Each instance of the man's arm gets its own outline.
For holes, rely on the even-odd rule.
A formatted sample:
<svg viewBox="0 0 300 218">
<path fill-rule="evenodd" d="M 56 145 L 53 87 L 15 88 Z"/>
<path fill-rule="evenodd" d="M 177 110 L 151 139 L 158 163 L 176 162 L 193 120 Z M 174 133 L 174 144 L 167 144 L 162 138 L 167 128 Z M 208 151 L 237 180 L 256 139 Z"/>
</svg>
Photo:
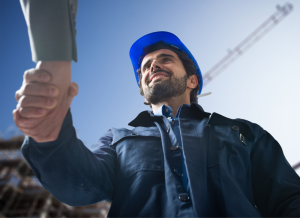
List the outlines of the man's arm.
<svg viewBox="0 0 300 218">
<path fill-rule="evenodd" d="M 74 206 L 91 204 L 105 199 L 111 201 L 113 190 L 113 185 L 116 162 L 115 151 L 109 146 L 111 137 L 107 134 L 99 143 L 99 149 L 94 153 L 88 150 L 76 136 L 70 112 L 68 112 L 72 99 L 78 92 L 78 85 L 71 82 L 71 60 L 77 61 L 75 37 L 75 19 L 76 9 L 70 3 L 78 4 L 76 0 L 50 0 L 46 1 L 34 0 L 20 0 L 28 28 L 33 60 L 40 61 L 37 65 L 36 69 L 32 69 L 25 72 L 22 87 L 16 92 L 17 108 L 13 112 L 14 120 L 22 132 L 27 135 L 22 146 L 22 153 L 30 165 L 43 186 L 53 194 L 56 198 L 65 203 Z"/>
<path fill-rule="evenodd" d="M 41 143 L 35 142 L 32 138 L 26 137 L 21 149 L 25 158 L 33 170 L 36 176 L 44 187 L 49 191 L 60 201 L 72 206 L 81 206 L 95 203 L 102 200 L 106 200 L 111 201 L 113 193 L 113 184 L 114 184 L 117 159 L 115 149 L 109 146 L 112 140 L 112 134 L 110 130 L 95 144 L 96 149 L 92 152 L 84 146 L 82 142 L 76 137 L 76 133 L 72 123 L 71 113 L 68 112 L 57 140 L 51 142 Z"/>
<path fill-rule="evenodd" d="M 77 138 L 72 122 L 71 114 L 69 111 L 66 117 L 52 116 L 55 109 L 62 107 L 58 104 L 69 105 L 72 99 L 72 94 L 69 94 L 67 98 L 68 102 L 60 102 L 56 101 L 54 105 L 50 106 L 46 103 L 57 96 L 57 92 L 51 95 L 51 89 L 58 89 L 49 83 L 51 76 L 47 71 L 36 69 L 32 69 L 25 72 L 23 84 L 20 90 L 20 97 L 18 109 L 14 111 L 14 115 L 16 123 L 23 132 L 28 135 L 34 135 L 34 137 L 26 137 L 21 149 L 24 156 L 42 185 L 48 190 L 59 200 L 69 205 L 75 206 L 92 204 L 102 200 L 112 200 L 113 190 L 113 185 L 115 178 L 115 173 L 117 160 L 115 150 L 110 146 L 112 139 L 112 135 L 110 131 L 98 141 L 96 150 L 92 152 L 84 146 L 82 142 Z M 28 106 L 46 109 L 48 107 L 54 107 L 48 115 L 42 117 L 20 118 L 19 113 L 26 110 L 26 105 Z M 57 128 L 59 133 L 56 138 L 46 141 L 49 129 Z M 34 139 L 39 137 L 46 142 L 40 144 Z M 62 129 L 59 124 L 61 117 L 63 121 Z M 36 127 L 34 121 L 39 121 Z M 31 123 L 34 126 L 30 127 Z"/>
<path fill-rule="evenodd" d="M 264 217 L 300 217 L 300 178 L 287 161 L 279 144 L 269 133 L 262 129 L 261 128 L 259 136 L 255 144 L 251 154 L 252 170 L 252 183 L 256 205 Z"/>
</svg>

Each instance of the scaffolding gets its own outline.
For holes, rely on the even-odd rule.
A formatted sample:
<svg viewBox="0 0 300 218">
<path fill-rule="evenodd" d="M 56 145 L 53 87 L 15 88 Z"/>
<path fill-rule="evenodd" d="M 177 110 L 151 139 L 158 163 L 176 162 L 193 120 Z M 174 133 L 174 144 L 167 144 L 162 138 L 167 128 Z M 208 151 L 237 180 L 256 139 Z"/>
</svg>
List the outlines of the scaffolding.
<svg viewBox="0 0 300 218">
<path fill-rule="evenodd" d="M 92 205 L 79 207 L 72 207 L 60 202 L 50 193 L 45 189 L 42 186 L 34 174 L 32 170 L 24 158 L 20 150 L 24 137 L 20 136 L 18 137 L 14 137 L 7 141 L 0 141 L 0 218 L 9 217 L 38 217 L 42 218 L 51 217 L 106 217 L 110 206 L 110 202 L 103 201 Z"/>
</svg>

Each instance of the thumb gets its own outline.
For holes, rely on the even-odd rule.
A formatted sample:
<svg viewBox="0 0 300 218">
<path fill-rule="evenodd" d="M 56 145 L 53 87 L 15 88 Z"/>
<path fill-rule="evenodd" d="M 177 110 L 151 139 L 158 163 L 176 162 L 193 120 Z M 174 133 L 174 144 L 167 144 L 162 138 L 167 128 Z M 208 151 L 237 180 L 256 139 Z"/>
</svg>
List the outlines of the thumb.
<svg viewBox="0 0 300 218">
<path fill-rule="evenodd" d="M 69 97 L 73 98 L 74 97 L 78 94 L 79 87 L 77 83 L 73 82 L 72 81 L 69 87 L 69 90 L 68 91 Z"/>
</svg>

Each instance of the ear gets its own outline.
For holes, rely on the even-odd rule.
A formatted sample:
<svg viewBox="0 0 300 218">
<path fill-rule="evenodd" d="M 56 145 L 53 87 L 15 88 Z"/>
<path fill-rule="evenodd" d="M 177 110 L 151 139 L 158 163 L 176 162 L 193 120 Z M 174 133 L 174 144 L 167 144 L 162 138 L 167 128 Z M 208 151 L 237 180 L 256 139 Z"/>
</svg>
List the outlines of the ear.
<svg viewBox="0 0 300 218">
<path fill-rule="evenodd" d="M 150 104 L 144 97 L 145 102 L 143 103 L 146 105 L 148 105 L 152 108 L 151 102 Z"/>
<path fill-rule="evenodd" d="M 187 88 L 194 89 L 198 84 L 198 80 L 196 75 L 193 75 L 189 76 L 189 77 L 187 81 Z"/>
</svg>

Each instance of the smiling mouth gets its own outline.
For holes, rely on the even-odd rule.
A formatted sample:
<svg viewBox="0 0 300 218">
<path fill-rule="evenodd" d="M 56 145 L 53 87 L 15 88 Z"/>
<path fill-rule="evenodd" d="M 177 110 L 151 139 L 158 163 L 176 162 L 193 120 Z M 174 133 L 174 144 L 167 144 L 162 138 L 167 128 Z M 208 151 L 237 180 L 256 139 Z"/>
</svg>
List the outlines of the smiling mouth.
<svg viewBox="0 0 300 218">
<path fill-rule="evenodd" d="M 151 76 L 150 76 L 148 84 L 149 84 L 155 81 L 160 80 L 164 77 L 170 77 L 169 73 L 167 72 L 157 72 L 155 73 Z"/>
<path fill-rule="evenodd" d="M 165 75 L 159 74 L 159 75 L 153 76 L 150 81 L 150 83 L 157 80 L 162 78 L 165 77 L 170 77 Z"/>
</svg>

